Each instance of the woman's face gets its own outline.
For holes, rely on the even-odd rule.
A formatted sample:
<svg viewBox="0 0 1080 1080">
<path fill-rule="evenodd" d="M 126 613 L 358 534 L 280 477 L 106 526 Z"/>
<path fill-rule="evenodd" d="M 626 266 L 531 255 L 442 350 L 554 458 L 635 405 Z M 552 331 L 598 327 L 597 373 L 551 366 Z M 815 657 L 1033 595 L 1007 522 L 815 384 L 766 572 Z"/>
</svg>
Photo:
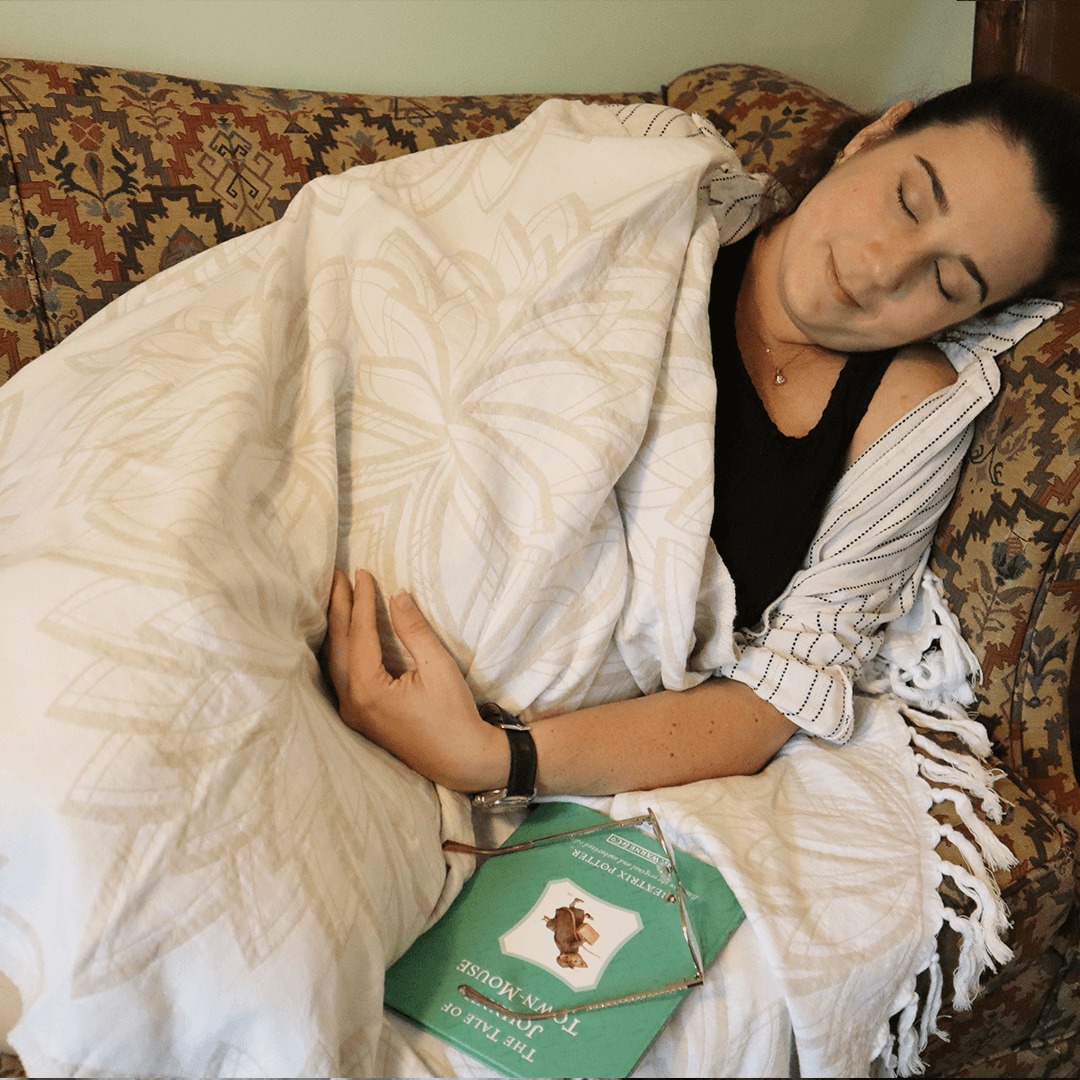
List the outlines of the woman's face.
<svg viewBox="0 0 1080 1080">
<path fill-rule="evenodd" d="M 937 126 L 866 146 L 876 132 L 864 131 L 849 147 L 844 161 L 812 190 L 794 214 L 778 225 L 778 300 L 798 336 L 838 351 L 864 351 L 895 346 L 922 339 L 1024 289 L 1040 277 L 1050 257 L 1055 224 L 1034 190 L 1033 171 L 1025 150 L 1008 144 L 989 125 L 973 123 L 952 127 Z"/>
</svg>

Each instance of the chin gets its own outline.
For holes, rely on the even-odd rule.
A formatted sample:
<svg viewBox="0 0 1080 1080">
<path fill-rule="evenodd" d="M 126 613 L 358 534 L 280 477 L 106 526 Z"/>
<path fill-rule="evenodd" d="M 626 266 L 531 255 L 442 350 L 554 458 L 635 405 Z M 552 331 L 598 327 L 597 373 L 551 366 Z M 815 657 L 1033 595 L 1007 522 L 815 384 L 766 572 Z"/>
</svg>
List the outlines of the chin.
<svg viewBox="0 0 1080 1080">
<path fill-rule="evenodd" d="M 788 315 L 797 330 L 811 343 L 834 352 L 848 353 L 877 351 L 882 349 L 898 347 L 914 339 L 908 336 L 895 341 L 895 336 L 880 332 L 868 332 L 857 324 L 857 320 L 847 308 L 840 309 L 839 305 L 820 302 L 813 304 L 807 304 L 801 308 L 793 305 L 788 311 Z"/>
<path fill-rule="evenodd" d="M 851 335 L 841 317 L 847 313 L 836 310 L 837 305 L 815 293 L 811 289 L 789 288 L 782 284 L 778 294 L 784 312 L 796 331 L 810 343 L 830 349 L 845 349 L 849 346 L 833 344 L 839 340 L 850 341 Z"/>
<path fill-rule="evenodd" d="M 805 330 L 806 336 L 815 344 L 822 348 L 838 353 L 867 353 L 894 346 L 887 343 L 865 337 L 846 329 L 826 328 L 816 328 L 809 325 Z"/>
<path fill-rule="evenodd" d="M 866 351 L 867 347 L 859 344 L 859 336 L 852 334 L 848 328 L 839 326 L 834 322 L 821 319 L 819 312 L 805 313 L 796 310 L 787 312 L 796 330 L 810 343 L 832 351 Z"/>
</svg>

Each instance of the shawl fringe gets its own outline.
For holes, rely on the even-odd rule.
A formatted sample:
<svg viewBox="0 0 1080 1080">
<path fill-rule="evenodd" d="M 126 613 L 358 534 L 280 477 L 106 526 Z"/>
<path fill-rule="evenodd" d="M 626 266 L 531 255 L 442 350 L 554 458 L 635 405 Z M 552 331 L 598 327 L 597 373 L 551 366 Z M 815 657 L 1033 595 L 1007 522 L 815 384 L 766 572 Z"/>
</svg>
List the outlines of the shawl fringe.
<svg viewBox="0 0 1080 1080">
<path fill-rule="evenodd" d="M 941 918 L 960 939 L 959 958 L 952 976 L 952 1007 L 970 1009 L 984 971 L 995 970 L 1014 955 L 1003 937 L 1012 924 L 993 872 L 1010 868 L 1017 860 L 980 815 L 996 823 L 1002 820 L 1005 803 L 993 786 L 1003 773 L 982 763 L 992 750 L 985 728 L 964 709 L 974 701 L 972 683 L 982 678 L 977 660 L 961 636 L 959 625 L 945 603 L 940 579 L 926 570 L 915 607 L 903 617 L 860 683 L 861 692 L 894 697 L 907 725 L 911 746 L 920 776 L 927 784 L 930 806 L 950 801 L 967 834 L 947 823 L 937 825 L 937 835 L 956 851 L 956 861 L 938 855 L 938 868 L 971 902 L 971 913 L 962 914 L 941 903 Z M 932 1034 L 948 1041 L 937 1022 L 943 1000 L 945 977 L 936 950 L 924 970 L 930 983 L 921 1001 L 914 989 L 895 1017 L 895 1034 L 879 1060 L 884 1075 L 920 1075 L 926 1070 L 920 1056 Z M 923 732 L 951 733 L 959 738 L 970 751 L 964 754 L 941 746 Z"/>
</svg>

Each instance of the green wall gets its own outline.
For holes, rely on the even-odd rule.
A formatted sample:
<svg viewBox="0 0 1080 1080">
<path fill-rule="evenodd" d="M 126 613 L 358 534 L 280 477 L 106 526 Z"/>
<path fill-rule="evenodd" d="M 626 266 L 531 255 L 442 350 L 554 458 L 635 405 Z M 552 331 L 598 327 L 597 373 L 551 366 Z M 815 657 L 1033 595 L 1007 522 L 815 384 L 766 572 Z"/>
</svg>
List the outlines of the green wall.
<svg viewBox="0 0 1080 1080">
<path fill-rule="evenodd" d="M 0 0 L 0 55 L 67 60 L 159 71 L 248 84 L 409 95 L 507 92 L 653 89 L 688 69 L 723 60 L 743 60 L 772 66 L 812 83 L 861 108 L 872 109 L 910 93 L 931 92 L 968 79 L 975 3 L 952 0 Z"/>
</svg>

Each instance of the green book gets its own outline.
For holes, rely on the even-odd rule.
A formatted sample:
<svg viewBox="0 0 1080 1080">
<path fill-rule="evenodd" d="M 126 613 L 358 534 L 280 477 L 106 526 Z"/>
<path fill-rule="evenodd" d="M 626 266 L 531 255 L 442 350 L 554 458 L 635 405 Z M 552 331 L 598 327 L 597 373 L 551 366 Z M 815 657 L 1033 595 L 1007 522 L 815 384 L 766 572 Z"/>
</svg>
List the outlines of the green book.
<svg viewBox="0 0 1080 1080">
<path fill-rule="evenodd" d="M 573 803 L 542 803 L 503 846 L 598 825 L 607 825 L 597 831 L 486 860 L 444 916 L 386 971 L 385 1002 L 388 1007 L 504 1074 L 514 1077 L 590 1076 L 623 1077 L 629 1073 L 690 988 L 580 1012 L 567 1010 L 694 979 L 695 965 L 663 847 L 648 829 L 617 825 L 603 815 Z M 676 850 L 676 865 L 684 892 L 686 912 L 705 967 L 713 961 L 743 917 L 742 909 L 715 867 Z M 459 992 L 462 984 L 508 1010 L 541 1015 L 514 1019 Z"/>
</svg>

